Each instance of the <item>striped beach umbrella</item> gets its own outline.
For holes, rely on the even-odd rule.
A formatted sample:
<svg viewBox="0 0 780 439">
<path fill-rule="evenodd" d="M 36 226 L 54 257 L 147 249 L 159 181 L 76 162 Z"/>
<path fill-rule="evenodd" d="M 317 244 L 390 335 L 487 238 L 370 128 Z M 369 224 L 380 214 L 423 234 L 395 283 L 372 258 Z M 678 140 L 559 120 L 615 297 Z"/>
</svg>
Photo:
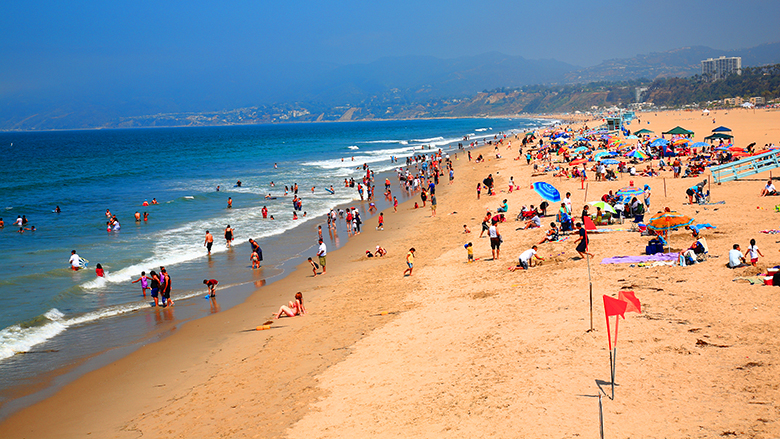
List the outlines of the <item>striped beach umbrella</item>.
<svg viewBox="0 0 780 439">
<path fill-rule="evenodd" d="M 693 223 L 693 219 L 677 212 L 671 211 L 662 212 L 655 215 L 648 221 L 647 226 L 650 229 L 654 231 L 663 233 L 683 227 L 687 226 Z"/>
<path fill-rule="evenodd" d="M 635 186 L 629 186 L 623 188 L 616 192 L 616 196 L 620 197 L 624 203 L 628 202 L 634 197 L 639 197 L 643 195 L 643 189 Z"/>
</svg>

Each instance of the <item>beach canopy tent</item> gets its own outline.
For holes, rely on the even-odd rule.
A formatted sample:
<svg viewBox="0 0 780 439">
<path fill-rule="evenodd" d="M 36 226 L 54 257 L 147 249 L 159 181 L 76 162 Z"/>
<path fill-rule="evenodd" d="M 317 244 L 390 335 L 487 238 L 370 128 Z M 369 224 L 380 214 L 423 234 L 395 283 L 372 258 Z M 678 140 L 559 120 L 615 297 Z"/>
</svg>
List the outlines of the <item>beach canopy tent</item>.
<svg viewBox="0 0 780 439">
<path fill-rule="evenodd" d="M 694 135 L 694 132 L 690 131 L 679 126 L 676 127 L 666 132 L 663 132 L 663 134 L 682 135 Z"/>
<path fill-rule="evenodd" d="M 724 133 L 715 133 L 711 135 L 704 138 L 704 140 L 709 140 L 711 141 L 719 139 L 733 139 L 734 136 Z"/>
<path fill-rule="evenodd" d="M 646 129 L 642 129 L 632 133 L 637 136 L 646 134 L 650 134 L 654 133 L 653 131 Z"/>
<path fill-rule="evenodd" d="M 720 126 L 712 130 L 713 133 L 718 132 L 731 132 L 732 130 L 724 126 Z"/>
</svg>

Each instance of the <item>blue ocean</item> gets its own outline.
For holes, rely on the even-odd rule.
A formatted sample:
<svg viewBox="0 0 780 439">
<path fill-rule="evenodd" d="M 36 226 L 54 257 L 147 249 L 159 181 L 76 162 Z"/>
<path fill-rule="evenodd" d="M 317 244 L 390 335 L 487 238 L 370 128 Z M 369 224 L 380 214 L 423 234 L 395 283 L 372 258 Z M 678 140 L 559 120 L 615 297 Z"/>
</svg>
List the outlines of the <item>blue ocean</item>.
<svg viewBox="0 0 780 439">
<path fill-rule="evenodd" d="M 265 281 L 285 275 L 317 241 L 316 229 L 331 208 L 348 203 L 366 209 L 354 188 L 344 188 L 344 179 L 362 177 L 364 163 L 377 173 L 393 174 L 405 157 L 438 149 L 455 150 L 466 136 L 481 142 L 503 133 L 515 133 L 545 124 L 540 120 L 508 119 L 464 119 L 80 131 L 0 133 L 4 172 L 0 184 L 0 214 L 6 225 L 0 232 L 1 259 L 0 276 L 4 306 L 0 308 L 0 393 L 1 415 L 8 413 L 29 388 L 65 369 L 78 369 L 88 358 L 110 351 L 116 355 L 160 337 L 174 325 L 215 312 L 212 302 L 204 299 L 203 279 L 218 278 L 221 309 L 234 306 Z M 173 280 L 174 309 L 166 312 L 150 306 L 150 297 L 142 297 L 140 285 L 131 283 L 144 271 L 158 270 L 165 265 Z M 252 271 L 247 239 L 255 238 L 264 250 L 264 268 Z M 297 182 L 306 217 L 292 218 L 292 188 Z M 71 249 L 90 262 L 86 269 L 75 272 L 68 268 Z M 203 243 L 206 229 L 216 237 L 212 255 L 208 258 Z M 118 218 L 121 230 L 107 232 L 107 209 Z M 223 235 L 227 224 L 235 230 L 234 248 L 227 249 Z M 24 214 L 28 222 L 23 233 L 13 223 Z M 101 263 L 106 277 L 97 278 L 93 267 Z M 275 220 L 262 220 L 262 207 L 266 206 Z M 328 241 L 332 249 L 343 244 L 347 233 L 340 233 L 341 242 Z M 148 220 L 135 221 L 135 212 L 148 213 Z M 232 198 L 233 208 L 227 210 L 228 197 Z M 378 188 L 377 204 L 384 200 Z M 391 163 L 391 155 L 399 158 L 399 163 Z M 333 186 L 335 194 L 324 190 Z"/>
</svg>

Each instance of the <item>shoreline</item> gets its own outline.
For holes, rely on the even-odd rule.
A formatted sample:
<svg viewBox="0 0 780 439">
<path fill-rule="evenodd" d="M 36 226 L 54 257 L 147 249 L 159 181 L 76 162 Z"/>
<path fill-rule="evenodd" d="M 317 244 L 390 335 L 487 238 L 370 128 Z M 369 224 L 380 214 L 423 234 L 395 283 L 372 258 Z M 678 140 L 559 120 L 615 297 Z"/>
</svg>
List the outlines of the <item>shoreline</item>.
<svg viewBox="0 0 780 439">
<path fill-rule="evenodd" d="M 22 434 L 31 419 L 39 417 L 39 413 L 53 414 L 53 407 L 62 407 L 62 401 L 72 401 L 75 397 L 80 403 L 67 405 L 81 408 L 57 415 L 63 424 L 79 418 L 87 419 L 88 410 L 84 410 L 84 393 L 93 397 L 104 393 L 133 394 L 138 390 L 113 386 L 112 382 L 117 370 L 123 375 L 130 375 L 137 378 L 129 380 L 148 385 L 136 369 L 154 370 L 159 367 L 150 364 L 162 364 L 179 359 L 194 360 L 191 355 L 179 355 L 194 349 L 199 355 L 216 354 L 221 350 L 217 341 L 222 341 L 231 336 L 240 338 L 241 333 L 257 334 L 267 345 L 274 337 L 275 333 L 289 326 L 297 329 L 311 317 L 317 299 L 323 298 L 328 294 L 316 283 L 323 279 L 329 283 L 340 275 L 354 276 L 360 273 L 345 266 L 350 262 L 355 262 L 355 252 L 361 255 L 356 261 L 371 262 L 386 266 L 392 261 L 402 260 L 405 254 L 404 248 L 382 244 L 391 254 L 385 257 L 367 259 L 359 249 L 364 248 L 373 250 L 378 237 L 389 238 L 391 242 L 396 242 L 404 236 L 404 229 L 412 223 L 412 216 L 421 212 L 429 214 L 428 208 L 412 209 L 416 196 L 399 203 L 398 213 L 385 210 L 385 231 L 373 230 L 369 225 L 376 220 L 376 215 L 366 219 L 363 226 L 369 226 L 358 237 L 353 236 L 337 250 L 328 252 L 328 265 L 330 269 L 327 275 L 314 278 L 309 273 L 310 268 L 305 259 L 283 278 L 252 293 L 244 302 L 225 311 L 202 318 L 191 320 L 179 328 L 176 333 L 156 342 L 144 345 L 127 355 L 109 364 L 86 373 L 67 384 L 53 395 L 15 412 L 0 422 L 0 433 L 11 435 Z M 303 318 L 282 319 L 273 323 L 271 331 L 255 331 L 251 329 L 265 321 L 266 317 L 249 318 L 250 308 L 257 308 L 263 311 L 262 315 L 271 315 L 278 306 L 286 302 L 299 285 L 310 288 L 299 288 L 305 292 L 304 299 L 310 315 Z M 98 433 L 91 429 L 82 433 L 62 432 L 60 422 L 54 420 L 43 435 L 50 437 L 70 437 L 74 434 Z M 234 329 L 235 333 L 222 333 L 214 338 L 210 334 L 224 330 L 224 325 L 229 325 L 235 314 L 245 329 Z M 156 384 L 145 390 L 155 393 L 155 399 L 165 398 L 154 389 L 165 388 L 168 384 Z M 401 304 L 396 297 L 381 309 L 398 309 Z M 353 331 L 350 345 L 366 333 L 361 331 L 359 336 Z M 105 389 L 94 389 L 95 381 L 106 385 Z M 208 347 L 198 346 L 203 338 L 209 339 Z M 404 227 L 390 225 L 391 221 L 400 220 Z M 118 425 L 110 425 L 104 432 L 113 431 Z M 482 146 L 471 151 L 488 150 L 489 146 Z M 454 150 L 450 153 L 453 158 L 460 151 Z M 439 181 L 446 186 L 446 176 Z M 184 380 L 177 380 L 176 385 L 181 385 Z M 377 318 L 377 325 L 384 321 Z M 339 360 L 345 352 L 336 356 Z M 453 160 L 457 172 L 457 162 Z"/>
<path fill-rule="evenodd" d="M 592 250 L 598 257 L 588 265 L 573 257 L 573 240 L 539 246 L 545 263 L 526 272 L 508 273 L 518 254 L 540 239 L 543 230 L 515 230 L 520 224 L 511 220 L 522 204 L 536 204 L 539 197 L 528 188 L 532 169 L 507 151 L 505 159 L 470 164 L 460 153 L 455 165 L 455 184 L 437 193 L 439 208 L 435 219 L 427 211 L 409 209 L 411 200 L 400 205 L 399 214 L 386 213 L 384 232 L 368 229 L 328 257 L 328 275 L 311 278 L 306 264 L 268 288 L 268 299 L 252 294 L 243 305 L 184 326 L 176 334 L 85 376 L 54 395 L 0 423 L 3 437 L 72 437 L 93 434 L 97 437 L 363 437 L 367 436 L 504 437 L 518 436 L 567 437 L 598 431 L 597 393 L 609 374 L 601 294 L 616 295 L 619 290 L 634 290 L 642 302 L 643 315 L 628 314 L 621 327 L 616 400 L 604 399 L 605 425 L 610 434 L 635 437 L 718 436 L 728 431 L 767 439 L 780 433 L 780 423 L 773 402 L 780 397 L 775 384 L 780 356 L 773 349 L 780 312 L 774 288 L 733 281 L 780 262 L 774 236 L 757 233 L 777 222 L 773 209 L 777 199 L 757 197 L 763 183 L 751 180 L 713 185 L 713 199 L 726 204 L 709 206 L 683 206 L 685 189 L 696 179 L 672 179 L 670 172 L 654 178 L 620 176 L 616 182 L 588 182 L 588 200 L 578 180 L 536 177 L 553 183 L 561 192 L 572 191 L 575 208 L 631 181 L 653 186 L 652 212 L 667 206 L 719 227 L 706 233 L 711 257 L 707 262 L 689 267 L 635 267 L 598 264 L 605 256 L 642 253 L 648 238 L 625 230 L 592 235 Z M 763 139 L 778 143 L 780 132 L 777 113 L 763 112 L 754 118 L 717 114 L 718 122 L 734 129 L 740 143 Z M 505 239 L 499 261 L 490 261 L 487 240 L 477 238 L 483 209 L 495 209 L 504 197 L 510 200 L 510 221 L 500 226 Z M 725 253 L 733 242 L 745 243 L 755 237 L 766 255 L 757 268 L 725 269 Z M 309 315 L 277 321 L 269 331 L 252 330 L 287 300 L 302 290 Z M 711 120 L 659 113 L 640 118 L 658 133 L 679 124 L 702 134 Z M 496 178 L 497 195 L 476 200 L 473 185 L 491 171 Z M 405 250 L 412 246 L 418 249 L 413 277 L 401 277 Z M 594 331 L 587 331 L 589 270 L 594 286 Z M 669 237 L 672 249 L 687 248 L 692 238 L 678 231 Z M 388 257 L 367 259 L 361 254 L 379 243 L 389 250 Z M 473 241 L 478 262 L 467 264 L 463 242 Z M 505 186 L 510 175 L 520 187 L 510 195 Z M 491 145 L 471 151 L 491 157 Z M 471 235 L 463 235 L 462 223 L 471 227 Z"/>
</svg>

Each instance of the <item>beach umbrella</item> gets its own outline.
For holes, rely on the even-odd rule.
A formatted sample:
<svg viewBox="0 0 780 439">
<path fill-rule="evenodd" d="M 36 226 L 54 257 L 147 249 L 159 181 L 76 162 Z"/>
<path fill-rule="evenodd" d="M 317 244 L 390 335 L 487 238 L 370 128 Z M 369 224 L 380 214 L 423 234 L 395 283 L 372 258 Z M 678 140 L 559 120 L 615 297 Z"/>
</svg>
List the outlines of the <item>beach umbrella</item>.
<svg viewBox="0 0 780 439">
<path fill-rule="evenodd" d="M 613 207 L 609 204 L 603 201 L 594 201 L 594 202 L 587 203 L 591 205 L 598 208 L 601 208 L 602 211 L 609 212 L 613 214 L 617 214 Z"/>
<path fill-rule="evenodd" d="M 572 151 L 575 153 L 579 153 L 582 152 L 589 151 L 589 148 L 588 148 L 584 146 L 581 146 L 576 148 Z"/>
<path fill-rule="evenodd" d="M 583 141 L 587 142 L 590 140 L 584 137 L 580 136 L 576 138 L 575 141 Z"/>
<path fill-rule="evenodd" d="M 689 140 L 687 139 L 681 138 L 673 141 L 672 144 L 675 146 L 680 146 L 689 143 Z"/>
<path fill-rule="evenodd" d="M 655 147 L 659 147 L 664 146 L 669 144 L 669 141 L 665 139 L 659 138 L 651 143 L 650 146 Z"/>
<path fill-rule="evenodd" d="M 544 199 L 551 202 L 561 202 L 561 197 L 560 193 L 555 187 L 548 183 L 544 182 L 533 182 L 534 191 L 538 194 Z"/>
<path fill-rule="evenodd" d="M 630 201 L 634 197 L 639 197 L 643 195 L 643 189 L 635 186 L 629 186 L 621 189 L 617 191 L 616 196 L 621 197 L 621 199 L 624 203 Z"/>
<path fill-rule="evenodd" d="M 689 225 L 693 222 L 693 219 L 689 217 L 674 211 L 670 211 L 666 212 L 662 212 L 655 215 L 648 221 L 647 226 L 648 228 L 657 232 L 666 232 L 680 228 Z"/>
<path fill-rule="evenodd" d="M 602 163 L 606 165 L 615 165 L 619 164 L 619 161 L 614 159 L 606 159 L 602 160 Z"/>
<path fill-rule="evenodd" d="M 634 150 L 625 155 L 628 157 L 631 157 L 641 159 L 643 160 L 648 158 L 649 156 L 646 154 L 638 150 Z"/>
<path fill-rule="evenodd" d="M 732 130 L 724 126 L 720 126 L 712 130 L 712 132 L 731 132 Z"/>
<path fill-rule="evenodd" d="M 638 138 L 638 137 L 634 135 L 630 135 L 626 137 L 626 139 L 633 140 L 637 140 Z"/>
<path fill-rule="evenodd" d="M 588 159 L 584 158 L 579 158 L 581 159 L 577 159 L 571 162 L 570 161 L 570 165 L 574 165 L 574 166 L 586 163 Z"/>
<path fill-rule="evenodd" d="M 730 151 L 737 152 L 744 152 L 744 149 L 739 147 L 733 146 L 726 148 Z"/>
<path fill-rule="evenodd" d="M 698 147 L 703 147 L 710 146 L 705 142 L 697 142 L 693 144 L 690 146 L 695 148 Z"/>
</svg>

